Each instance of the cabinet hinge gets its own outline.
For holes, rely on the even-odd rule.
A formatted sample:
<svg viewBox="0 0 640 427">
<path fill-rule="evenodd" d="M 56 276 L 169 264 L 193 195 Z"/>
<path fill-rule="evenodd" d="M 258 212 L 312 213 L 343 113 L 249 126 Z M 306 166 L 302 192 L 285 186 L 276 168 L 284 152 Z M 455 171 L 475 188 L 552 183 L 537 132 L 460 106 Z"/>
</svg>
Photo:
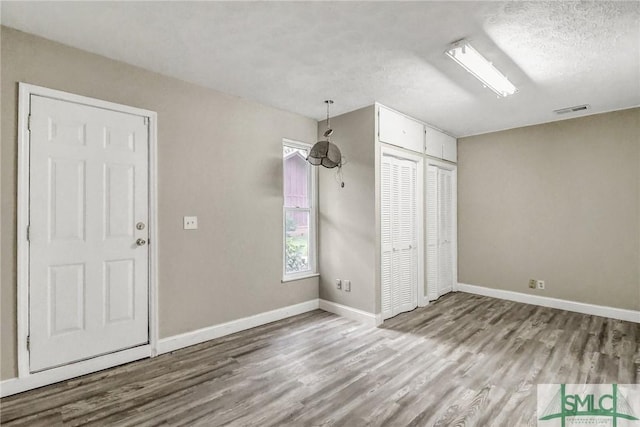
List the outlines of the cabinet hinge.
<svg viewBox="0 0 640 427">
<path fill-rule="evenodd" d="M 27 351 L 30 351 L 30 335 L 28 335 L 27 338 L 26 343 Z"/>
</svg>

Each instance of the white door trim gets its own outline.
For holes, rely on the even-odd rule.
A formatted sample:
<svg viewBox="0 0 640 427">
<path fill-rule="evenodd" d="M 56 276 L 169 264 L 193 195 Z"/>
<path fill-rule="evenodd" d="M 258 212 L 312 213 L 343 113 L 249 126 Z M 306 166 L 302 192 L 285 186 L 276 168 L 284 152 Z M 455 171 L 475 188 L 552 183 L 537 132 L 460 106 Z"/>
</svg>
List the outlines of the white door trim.
<svg viewBox="0 0 640 427">
<path fill-rule="evenodd" d="M 157 305 L 158 295 L 158 236 L 157 213 L 157 114 L 151 111 L 19 82 L 18 128 L 17 237 L 17 337 L 18 379 L 25 379 L 30 376 L 32 381 L 44 385 L 76 376 L 80 370 L 83 374 L 139 359 L 141 351 L 152 357 L 157 354 L 158 331 Z M 137 351 L 125 350 L 57 368 L 53 374 L 48 370 L 36 373 L 30 373 L 29 364 L 29 353 L 27 347 L 27 337 L 29 333 L 29 243 L 27 239 L 27 227 L 29 223 L 29 180 L 30 174 L 29 125 L 30 95 L 36 95 L 146 117 L 149 121 L 149 312 L 149 344 L 138 347 Z M 95 359 L 99 359 L 99 363 L 91 362 Z"/>
<path fill-rule="evenodd" d="M 426 306 L 428 303 L 424 287 L 424 259 L 425 255 L 424 248 L 424 156 L 420 154 L 384 143 L 380 143 L 380 158 L 377 162 L 381 163 L 381 158 L 385 155 L 411 161 L 416 163 L 416 172 L 417 176 L 416 189 L 417 223 L 416 235 L 418 236 L 417 241 L 417 258 L 418 275 L 417 280 L 417 304 L 419 307 Z M 378 237 L 377 242 L 378 247 L 377 254 L 379 260 L 382 255 L 382 247 L 379 241 L 380 229 L 380 222 L 378 219 L 376 233 Z M 378 287 L 377 292 L 381 295 L 381 282 L 378 282 Z M 376 190 L 379 195 L 381 187 Z"/>
</svg>

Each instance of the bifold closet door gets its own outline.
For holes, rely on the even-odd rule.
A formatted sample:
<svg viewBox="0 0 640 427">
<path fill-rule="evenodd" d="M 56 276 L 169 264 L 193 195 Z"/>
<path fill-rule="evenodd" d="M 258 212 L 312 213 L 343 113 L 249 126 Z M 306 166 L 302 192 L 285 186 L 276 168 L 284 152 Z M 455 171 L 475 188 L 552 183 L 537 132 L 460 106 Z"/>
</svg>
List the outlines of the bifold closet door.
<svg viewBox="0 0 640 427">
<path fill-rule="evenodd" d="M 439 169 L 438 190 L 438 232 L 439 236 L 438 261 L 438 294 L 441 295 L 453 291 L 453 276 L 454 260 L 453 251 L 454 247 L 453 242 L 453 206 L 452 171 L 444 169 Z"/>
<path fill-rule="evenodd" d="M 427 295 L 429 300 L 434 300 L 454 289 L 456 265 L 456 222 L 455 199 L 456 195 L 455 188 L 456 183 L 455 176 L 455 169 L 442 168 L 434 165 L 428 165 L 426 173 L 426 245 Z"/>
<path fill-rule="evenodd" d="M 381 165 L 381 298 L 382 314 L 385 319 L 417 307 L 417 287 L 418 273 L 417 250 L 417 167 L 416 162 L 383 155 Z"/>
</svg>

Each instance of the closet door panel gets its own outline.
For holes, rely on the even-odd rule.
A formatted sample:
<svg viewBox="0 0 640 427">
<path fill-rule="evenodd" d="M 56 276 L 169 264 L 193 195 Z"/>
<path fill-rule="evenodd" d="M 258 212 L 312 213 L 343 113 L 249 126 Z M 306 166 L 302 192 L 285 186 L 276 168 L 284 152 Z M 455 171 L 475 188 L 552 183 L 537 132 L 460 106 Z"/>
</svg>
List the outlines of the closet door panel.
<svg viewBox="0 0 640 427">
<path fill-rule="evenodd" d="M 439 254 L 439 270 L 438 274 L 439 278 L 439 295 L 442 295 L 453 290 L 453 238 L 452 197 L 453 193 L 452 184 L 452 171 L 441 169 L 439 171 L 439 231 L 438 229 L 440 243 Z"/>
<path fill-rule="evenodd" d="M 381 167 L 381 174 L 380 178 L 381 182 L 381 310 L 384 319 L 393 316 L 392 307 L 392 264 L 393 243 L 392 240 L 392 217 L 391 213 L 392 201 L 392 158 L 386 156 L 382 156 Z"/>
<path fill-rule="evenodd" d="M 438 298 L 438 247 L 439 249 L 438 235 L 438 168 L 432 165 L 428 165 L 426 172 L 426 243 L 426 273 L 427 295 L 428 300 L 434 300 Z"/>
<path fill-rule="evenodd" d="M 411 310 L 417 306 L 417 235 L 416 185 L 417 173 L 415 162 L 400 160 L 399 164 L 398 177 L 398 225 L 397 239 L 395 246 L 398 256 L 399 282 L 396 295 L 397 309 L 402 312 Z"/>
<path fill-rule="evenodd" d="M 380 232 L 381 244 L 381 311 L 384 319 L 392 317 L 402 312 L 410 311 L 417 306 L 417 284 L 418 276 L 417 243 L 418 235 L 417 218 L 418 214 L 417 197 L 417 164 L 411 161 L 383 155 L 381 161 L 380 190 L 381 228 Z"/>
</svg>

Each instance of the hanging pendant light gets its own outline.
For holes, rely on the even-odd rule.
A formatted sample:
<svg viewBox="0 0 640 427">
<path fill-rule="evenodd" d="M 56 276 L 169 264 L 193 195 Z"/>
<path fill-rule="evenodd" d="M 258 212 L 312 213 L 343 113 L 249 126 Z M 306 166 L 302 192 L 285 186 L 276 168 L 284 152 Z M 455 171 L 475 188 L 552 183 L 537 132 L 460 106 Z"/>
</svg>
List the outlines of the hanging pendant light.
<svg viewBox="0 0 640 427">
<path fill-rule="evenodd" d="M 342 156 L 338 147 L 329 140 L 334 131 L 330 127 L 329 109 L 331 104 L 333 104 L 333 100 L 326 100 L 324 101 L 327 105 L 327 128 L 323 135 L 327 140 L 318 141 L 311 149 L 307 158 L 307 160 L 311 165 L 318 166 L 320 165 L 327 168 L 333 168 L 337 167 L 340 168 L 342 164 Z"/>
</svg>

